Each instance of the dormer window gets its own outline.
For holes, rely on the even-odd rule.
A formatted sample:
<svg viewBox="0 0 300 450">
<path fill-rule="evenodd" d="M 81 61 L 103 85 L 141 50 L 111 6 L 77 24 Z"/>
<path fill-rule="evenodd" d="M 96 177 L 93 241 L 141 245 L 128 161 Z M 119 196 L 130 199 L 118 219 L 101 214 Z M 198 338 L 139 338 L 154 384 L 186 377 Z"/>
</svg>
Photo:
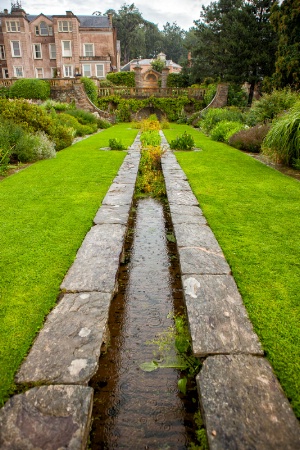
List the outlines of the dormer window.
<svg viewBox="0 0 300 450">
<path fill-rule="evenodd" d="M 18 21 L 6 21 L 6 28 L 7 32 L 20 32 L 20 22 Z"/>
<path fill-rule="evenodd" d="M 38 36 L 52 36 L 53 34 L 53 30 L 52 26 L 47 25 L 47 23 L 43 21 L 39 23 L 39 25 L 35 27 L 35 34 Z"/>
<path fill-rule="evenodd" d="M 72 22 L 70 21 L 58 21 L 58 31 L 61 32 L 72 32 Z"/>
</svg>

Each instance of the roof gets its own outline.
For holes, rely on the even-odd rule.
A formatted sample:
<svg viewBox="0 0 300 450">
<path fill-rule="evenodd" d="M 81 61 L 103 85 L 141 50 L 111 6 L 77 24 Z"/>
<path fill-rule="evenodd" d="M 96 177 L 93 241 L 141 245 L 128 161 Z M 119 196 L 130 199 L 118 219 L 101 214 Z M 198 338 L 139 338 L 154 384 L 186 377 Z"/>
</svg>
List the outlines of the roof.
<svg viewBox="0 0 300 450">
<path fill-rule="evenodd" d="M 86 28 L 107 28 L 110 26 L 108 17 L 106 16 L 93 16 L 95 15 L 88 16 L 78 15 L 76 16 L 80 22 L 80 26 Z M 42 15 L 41 14 L 37 15 L 31 15 L 29 14 L 26 16 L 30 23 L 31 22 L 37 18 Z M 53 16 L 42 14 L 50 20 L 53 21 Z M 62 17 L 67 19 L 70 17 L 66 16 L 62 16 Z"/>
<path fill-rule="evenodd" d="M 141 66 L 147 65 L 151 65 L 151 61 L 152 62 L 155 60 L 153 59 L 133 59 L 122 67 L 121 70 L 122 71 L 130 71 L 130 66 L 133 65 L 137 64 Z M 171 60 L 166 60 L 165 62 L 167 67 L 173 66 L 174 67 L 181 68 L 183 67 L 176 63 Z"/>
</svg>

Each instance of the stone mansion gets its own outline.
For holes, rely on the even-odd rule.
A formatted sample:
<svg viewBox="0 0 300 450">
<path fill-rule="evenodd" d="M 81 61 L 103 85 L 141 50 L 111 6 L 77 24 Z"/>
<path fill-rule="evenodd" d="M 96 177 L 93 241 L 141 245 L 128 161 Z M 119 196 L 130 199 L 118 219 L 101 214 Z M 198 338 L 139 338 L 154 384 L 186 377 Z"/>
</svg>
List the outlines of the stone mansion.
<svg viewBox="0 0 300 450">
<path fill-rule="evenodd" d="M 120 70 L 120 44 L 117 40 L 116 29 L 112 23 L 112 16 L 99 16 L 95 15 L 87 16 L 77 16 L 67 10 L 65 15 L 56 15 L 50 16 L 42 14 L 36 15 L 26 14 L 19 3 L 13 5 L 10 13 L 5 9 L 0 15 L 0 78 L 68 78 L 83 75 L 81 76 L 104 78 L 108 72 Z"/>
</svg>

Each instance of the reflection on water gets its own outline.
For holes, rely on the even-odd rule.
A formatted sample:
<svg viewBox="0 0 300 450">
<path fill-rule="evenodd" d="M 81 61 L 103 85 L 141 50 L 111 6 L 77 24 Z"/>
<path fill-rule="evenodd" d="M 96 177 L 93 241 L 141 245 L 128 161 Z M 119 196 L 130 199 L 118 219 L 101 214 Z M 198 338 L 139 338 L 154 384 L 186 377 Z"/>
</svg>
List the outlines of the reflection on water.
<svg viewBox="0 0 300 450">
<path fill-rule="evenodd" d="M 95 404 L 93 414 L 93 426 L 91 436 L 91 449 L 114 449 L 118 448 L 139 449 L 187 449 L 191 425 L 185 405 L 178 393 L 177 384 L 179 372 L 173 369 L 162 369 L 152 372 L 144 372 L 139 367 L 141 363 L 152 360 L 154 346 L 145 342 L 155 338 L 158 333 L 168 328 L 173 323 L 167 315 L 173 310 L 172 283 L 170 276 L 163 209 L 162 205 L 149 197 L 138 201 L 136 223 L 130 260 L 126 270 L 128 270 L 127 283 L 120 290 L 113 302 L 109 325 L 111 340 L 106 354 L 101 356 L 99 372 L 90 383 L 95 390 Z"/>
</svg>

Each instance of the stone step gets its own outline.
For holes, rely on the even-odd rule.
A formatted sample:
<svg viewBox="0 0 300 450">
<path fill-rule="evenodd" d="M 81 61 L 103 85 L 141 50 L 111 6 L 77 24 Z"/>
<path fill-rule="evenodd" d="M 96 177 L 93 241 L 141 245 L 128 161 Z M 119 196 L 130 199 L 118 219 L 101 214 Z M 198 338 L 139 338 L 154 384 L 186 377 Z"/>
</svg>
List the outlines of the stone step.
<svg viewBox="0 0 300 450">
<path fill-rule="evenodd" d="M 204 363 L 201 371 L 197 378 L 197 382 L 203 418 L 206 428 L 210 450 L 298 450 L 300 446 L 300 426 L 275 376 L 269 363 L 263 358 L 246 355 L 220 355 L 208 357 Z"/>
<path fill-rule="evenodd" d="M 79 386 L 59 385 L 55 386 L 43 386 L 30 389 L 26 393 L 14 396 L 10 399 L 0 411 L 0 450 L 55 450 L 59 449 L 80 450 L 85 450 L 90 428 L 93 397 L 93 389 L 89 387 Z"/>
</svg>

